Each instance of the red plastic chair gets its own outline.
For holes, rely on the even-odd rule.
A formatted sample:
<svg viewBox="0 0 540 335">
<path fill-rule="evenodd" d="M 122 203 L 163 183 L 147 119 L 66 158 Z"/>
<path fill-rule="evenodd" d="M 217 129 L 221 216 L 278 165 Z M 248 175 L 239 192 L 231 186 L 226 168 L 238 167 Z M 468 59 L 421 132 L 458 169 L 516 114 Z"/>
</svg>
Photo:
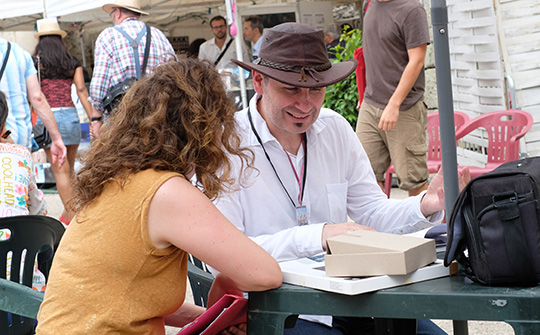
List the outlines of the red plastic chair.
<svg viewBox="0 0 540 335">
<path fill-rule="evenodd" d="M 472 150 L 479 154 L 487 156 L 487 162 L 484 167 L 469 166 L 472 178 L 476 177 L 484 173 L 491 171 L 503 163 L 519 159 L 519 141 L 527 132 L 532 127 L 533 121 L 533 117 L 527 112 L 519 110 L 506 110 L 483 114 L 473 119 L 466 124 L 456 133 L 456 137 L 461 139 L 458 143 L 458 150 L 464 148 L 468 150 Z M 482 142 L 487 143 L 487 145 L 481 144 Z"/>
<path fill-rule="evenodd" d="M 430 113 L 427 117 L 427 128 L 428 150 L 427 164 L 429 173 L 437 173 L 442 163 L 439 117 L 439 113 Z M 463 125 L 469 121 L 468 115 L 462 112 L 456 111 L 454 113 L 454 125 L 457 132 Z M 390 196 L 392 180 L 392 176 L 395 172 L 395 170 L 392 163 L 385 175 L 385 181 L 384 185 L 385 189 L 385 193 L 389 198 Z M 458 139 L 457 134 L 455 139 Z"/>
</svg>

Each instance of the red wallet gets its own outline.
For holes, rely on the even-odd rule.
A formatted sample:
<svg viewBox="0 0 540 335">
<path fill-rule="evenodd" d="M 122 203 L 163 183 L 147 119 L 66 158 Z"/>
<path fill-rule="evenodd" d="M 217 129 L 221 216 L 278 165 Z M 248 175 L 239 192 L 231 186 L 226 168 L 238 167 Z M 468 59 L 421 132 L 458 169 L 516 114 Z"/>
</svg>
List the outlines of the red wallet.
<svg viewBox="0 0 540 335">
<path fill-rule="evenodd" d="M 237 325 L 242 323 L 246 323 L 247 319 L 248 300 L 242 297 L 229 294 L 227 294 L 222 297 L 204 313 L 197 318 L 192 322 L 184 327 L 177 335 L 213 335 L 217 334 L 231 326 Z"/>
</svg>

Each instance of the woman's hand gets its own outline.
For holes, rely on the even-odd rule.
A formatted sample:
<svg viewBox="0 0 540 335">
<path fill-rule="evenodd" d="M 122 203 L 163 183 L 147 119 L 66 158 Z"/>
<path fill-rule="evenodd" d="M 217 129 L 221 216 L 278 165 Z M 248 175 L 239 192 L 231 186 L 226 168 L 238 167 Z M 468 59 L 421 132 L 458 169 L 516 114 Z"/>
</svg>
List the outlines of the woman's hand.
<svg viewBox="0 0 540 335">
<path fill-rule="evenodd" d="M 218 301 L 220 298 L 226 294 L 230 294 L 242 297 L 243 296 L 243 292 L 237 288 L 235 284 L 232 280 L 221 273 L 218 274 L 213 282 L 208 295 L 208 308 Z"/>
<path fill-rule="evenodd" d="M 228 328 L 220 333 L 222 335 L 246 335 L 247 333 L 247 326 L 245 323 L 236 326 L 232 326 Z"/>
</svg>

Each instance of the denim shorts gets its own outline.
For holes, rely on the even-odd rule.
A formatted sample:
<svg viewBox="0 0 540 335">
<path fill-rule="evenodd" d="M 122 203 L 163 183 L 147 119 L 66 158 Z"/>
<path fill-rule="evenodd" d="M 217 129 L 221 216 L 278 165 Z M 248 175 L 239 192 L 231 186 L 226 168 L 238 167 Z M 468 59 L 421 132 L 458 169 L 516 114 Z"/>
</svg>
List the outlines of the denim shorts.
<svg viewBox="0 0 540 335">
<path fill-rule="evenodd" d="M 59 107 L 57 108 L 52 108 L 62 139 L 65 145 L 78 145 L 81 140 L 81 129 L 79 116 L 76 107 Z M 42 123 L 38 117 L 37 123 Z"/>
</svg>

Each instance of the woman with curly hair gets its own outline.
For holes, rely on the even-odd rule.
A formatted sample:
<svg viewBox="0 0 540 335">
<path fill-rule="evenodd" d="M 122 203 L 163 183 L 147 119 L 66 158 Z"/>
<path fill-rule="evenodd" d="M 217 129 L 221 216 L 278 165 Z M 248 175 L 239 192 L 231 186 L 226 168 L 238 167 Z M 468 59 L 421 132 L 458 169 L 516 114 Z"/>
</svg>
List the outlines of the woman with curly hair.
<svg viewBox="0 0 540 335">
<path fill-rule="evenodd" d="M 75 57 L 71 56 L 63 40 L 67 33 L 60 28 L 57 22 L 38 21 L 38 33 L 35 35 L 39 40 L 34 52 L 34 62 L 38 71 L 38 76 L 40 80 L 41 88 L 54 114 L 63 141 L 67 149 L 67 163 L 60 167 L 56 164 L 51 165 L 52 170 L 55 177 L 57 189 L 65 208 L 59 220 L 68 225 L 74 213 L 66 209 L 66 205 L 72 196 L 71 184 L 73 179 L 75 159 L 81 138 L 81 128 L 78 113 L 71 96 L 71 87 L 73 82 L 76 86 L 78 96 L 89 118 L 92 114 L 93 108 L 88 100 L 89 95 L 84 82 L 83 70 L 81 64 Z M 52 161 L 50 146 L 44 148 L 50 163 Z M 38 119 L 38 123 L 42 122 Z"/>
<path fill-rule="evenodd" d="M 219 75 L 210 64 L 192 58 L 159 65 L 153 73 L 139 80 L 128 92 L 82 160 L 84 165 L 76 177 L 74 198 L 70 204 L 77 214 L 66 231 L 56 253 L 38 318 L 37 334 L 164 334 L 164 324 L 182 326 L 203 312 L 192 305 L 183 304 L 186 289 L 188 252 L 220 271 L 209 294 L 209 304 L 213 303 L 224 293 L 265 290 L 279 286 L 281 282 L 281 271 L 275 260 L 261 248 L 245 236 L 222 215 L 210 201 L 231 186 L 229 155 L 251 167 L 252 155 L 247 149 L 240 148 L 240 140 L 235 131 L 234 107 L 227 97 Z"/>
</svg>

